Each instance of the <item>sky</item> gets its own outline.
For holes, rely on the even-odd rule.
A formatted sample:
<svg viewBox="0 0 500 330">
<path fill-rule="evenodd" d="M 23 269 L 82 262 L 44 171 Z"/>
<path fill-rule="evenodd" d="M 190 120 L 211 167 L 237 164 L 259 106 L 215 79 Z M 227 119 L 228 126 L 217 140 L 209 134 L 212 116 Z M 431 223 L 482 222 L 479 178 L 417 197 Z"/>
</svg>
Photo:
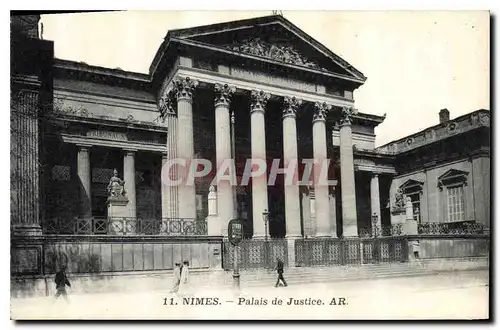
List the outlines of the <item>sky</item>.
<svg viewBox="0 0 500 330">
<path fill-rule="evenodd" d="M 478 109 L 490 109 L 490 20 L 488 11 L 282 11 L 285 17 L 304 31 L 355 67 L 369 79 L 354 92 L 355 106 L 361 112 L 387 116 L 384 122 L 376 128 L 376 145 L 382 145 L 439 123 L 439 109 L 448 108 L 452 119 Z M 131 11 L 124 12 L 42 15 L 43 39 L 54 41 L 56 58 L 87 62 L 87 64 L 143 73 L 148 73 L 153 58 L 168 30 L 176 29 L 269 15 L 272 11 Z"/>
</svg>

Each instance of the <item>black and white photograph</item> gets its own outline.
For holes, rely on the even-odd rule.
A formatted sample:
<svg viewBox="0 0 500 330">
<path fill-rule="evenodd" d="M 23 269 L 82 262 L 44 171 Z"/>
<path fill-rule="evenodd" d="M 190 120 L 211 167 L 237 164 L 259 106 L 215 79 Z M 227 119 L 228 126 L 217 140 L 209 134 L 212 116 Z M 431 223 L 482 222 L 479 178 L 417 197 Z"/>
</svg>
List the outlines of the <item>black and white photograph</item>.
<svg viewBox="0 0 500 330">
<path fill-rule="evenodd" d="M 490 33 L 492 18 L 489 10 L 435 11 L 292 11 L 283 10 L 241 11 L 122 10 L 86 12 L 10 12 L 10 318 L 14 320 L 490 320 L 491 224 L 492 220 Z"/>
</svg>

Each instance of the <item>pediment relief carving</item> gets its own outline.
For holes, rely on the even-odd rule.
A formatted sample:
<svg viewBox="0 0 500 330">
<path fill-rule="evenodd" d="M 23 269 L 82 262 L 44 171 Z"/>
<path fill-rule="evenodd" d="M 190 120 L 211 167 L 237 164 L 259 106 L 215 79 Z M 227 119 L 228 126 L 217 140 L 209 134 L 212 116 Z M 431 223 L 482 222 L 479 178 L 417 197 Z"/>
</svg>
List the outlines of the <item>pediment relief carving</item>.
<svg viewBox="0 0 500 330">
<path fill-rule="evenodd" d="M 312 68 L 323 70 L 316 62 L 308 58 L 302 54 L 292 46 L 288 44 L 272 43 L 265 41 L 260 38 L 251 38 L 236 42 L 225 46 L 225 47 L 233 51 L 264 57 L 286 63 Z"/>
</svg>

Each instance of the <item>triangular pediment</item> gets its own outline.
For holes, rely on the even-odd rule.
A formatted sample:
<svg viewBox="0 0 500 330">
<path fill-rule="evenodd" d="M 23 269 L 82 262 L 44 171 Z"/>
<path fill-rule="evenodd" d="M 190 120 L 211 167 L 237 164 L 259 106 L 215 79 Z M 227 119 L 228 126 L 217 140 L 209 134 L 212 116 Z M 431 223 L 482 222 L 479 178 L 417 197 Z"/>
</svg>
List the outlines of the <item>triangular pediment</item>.
<svg viewBox="0 0 500 330">
<path fill-rule="evenodd" d="M 239 53 L 298 67 L 333 73 L 341 75 L 356 81 L 362 84 L 367 78 L 354 67 L 280 15 L 274 15 L 250 19 L 170 31 L 167 37 L 214 46 L 233 53 Z"/>
<path fill-rule="evenodd" d="M 409 179 L 402 184 L 399 189 L 400 189 L 404 191 L 409 190 L 413 190 L 422 189 L 424 183 L 423 182 L 411 179 Z"/>
<path fill-rule="evenodd" d="M 467 179 L 468 173 L 468 172 L 463 171 L 454 169 L 450 169 L 437 178 L 439 179 L 437 180 L 442 181 L 455 180 L 459 181 L 462 180 L 462 181 Z"/>
</svg>

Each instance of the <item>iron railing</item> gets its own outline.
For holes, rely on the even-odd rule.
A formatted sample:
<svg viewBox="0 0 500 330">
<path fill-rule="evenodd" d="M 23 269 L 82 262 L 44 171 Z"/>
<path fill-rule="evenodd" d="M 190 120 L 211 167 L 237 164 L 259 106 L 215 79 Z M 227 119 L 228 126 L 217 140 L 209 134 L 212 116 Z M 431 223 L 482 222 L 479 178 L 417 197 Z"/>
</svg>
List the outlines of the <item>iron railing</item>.
<svg viewBox="0 0 500 330">
<path fill-rule="evenodd" d="M 78 234 L 97 235 L 155 235 L 178 236 L 188 236 L 207 235 L 207 226 L 206 221 L 201 221 L 193 219 L 179 218 L 144 219 L 140 218 L 121 217 L 117 218 L 94 218 L 88 219 L 76 218 L 72 219 L 64 218 L 46 219 L 42 225 L 42 229 L 45 234 L 67 234 L 74 235 Z"/>
<path fill-rule="evenodd" d="M 387 237 L 396 236 L 404 236 L 403 224 L 399 223 L 400 224 L 393 224 L 389 226 L 384 226 L 380 227 L 376 226 L 370 227 L 362 227 L 358 228 L 358 236 L 361 238 Z"/>
<path fill-rule="evenodd" d="M 346 265 L 356 265 L 368 263 L 393 262 L 404 262 L 408 260 L 408 245 L 406 237 L 386 237 L 362 239 L 357 238 L 347 239 L 326 238 L 303 239 L 295 241 L 295 256 L 296 266 L 303 267 L 325 266 Z"/>
<path fill-rule="evenodd" d="M 280 259 L 286 268 L 288 265 L 288 249 L 286 239 L 278 238 L 272 238 L 267 240 L 261 239 L 243 239 L 238 246 L 237 250 L 238 256 L 238 265 L 240 269 L 273 269 L 277 263 L 277 259 Z M 234 253 L 235 248 L 229 241 L 223 241 L 223 268 L 226 270 L 233 269 Z"/>
<path fill-rule="evenodd" d="M 478 234 L 476 235 L 486 234 L 483 224 L 472 221 L 464 221 L 462 222 L 438 223 L 435 222 L 423 223 L 418 224 L 418 233 L 424 235 L 471 235 Z"/>
</svg>

